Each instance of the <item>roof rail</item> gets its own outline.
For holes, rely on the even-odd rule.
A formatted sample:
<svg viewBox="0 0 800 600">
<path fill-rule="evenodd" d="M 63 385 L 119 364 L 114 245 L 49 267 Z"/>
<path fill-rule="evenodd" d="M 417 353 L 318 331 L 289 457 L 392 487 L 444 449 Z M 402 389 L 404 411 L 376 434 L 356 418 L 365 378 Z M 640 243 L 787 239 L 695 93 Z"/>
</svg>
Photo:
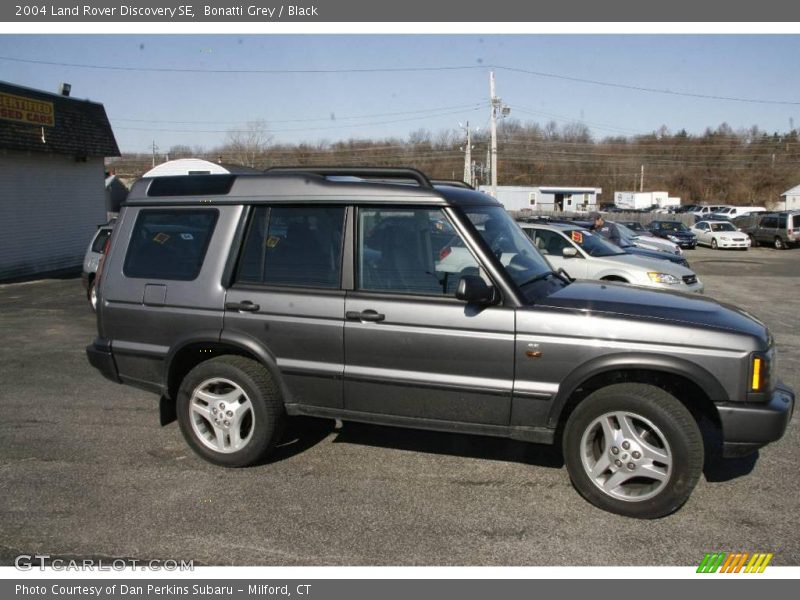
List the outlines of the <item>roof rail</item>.
<svg viewBox="0 0 800 600">
<path fill-rule="evenodd" d="M 430 182 L 434 185 L 444 185 L 452 187 L 457 187 L 466 189 L 475 190 L 475 188 L 469 184 L 461 180 L 453 179 L 431 179 Z"/>
<path fill-rule="evenodd" d="M 369 167 L 271 167 L 264 171 L 270 174 L 314 174 L 322 176 L 349 176 L 371 178 L 394 179 L 410 179 L 415 181 L 423 188 L 433 189 L 433 185 L 426 175 L 417 169 L 409 168 Z"/>
</svg>

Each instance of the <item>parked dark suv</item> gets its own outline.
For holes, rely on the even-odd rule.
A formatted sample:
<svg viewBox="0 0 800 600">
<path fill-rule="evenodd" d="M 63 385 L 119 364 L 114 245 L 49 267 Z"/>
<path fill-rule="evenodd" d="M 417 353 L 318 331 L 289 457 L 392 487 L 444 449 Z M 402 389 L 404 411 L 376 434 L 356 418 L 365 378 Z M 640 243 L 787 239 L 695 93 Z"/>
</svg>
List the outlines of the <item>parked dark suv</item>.
<svg viewBox="0 0 800 600">
<path fill-rule="evenodd" d="M 785 249 L 800 244 L 800 211 L 785 211 L 772 213 L 757 213 L 753 215 L 747 215 L 750 219 L 736 224 L 741 230 L 749 235 L 754 246 L 761 244 L 770 245 L 777 249 Z"/>
<path fill-rule="evenodd" d="M 495 436 L 560 445 L 575 489 L 596 506 L 628 516 L 650 518 L 666 515 L 685 503 L 700 476 L 705 450 L 699 420 L 718 427 L 725 455 L 745 454 L 783 436 L 794 406 L 794 393 L 780 384 L 773 370 L 775 348 L 765 325 L 743 312 L 699 296 L 606 282 L 574 281 L 553 270 L 498 202 L 486 194 L 451 185 L 433 185 L 422 173 L 411 170 L 311 169 L 274 171 L 263 175 L 209 175 L 143 179 L 134 185 L 116 226 L 98 278 L 98 337 L 87 349 L 88 358 L 107 378 L 159 394 L 164 404 L 174 403 L 182 434 L 199 456 L 219 465 L 239 467 L 259 462 L 277 443 L 286 416 L 307 415 L 397 426 Z"/>
</svg>

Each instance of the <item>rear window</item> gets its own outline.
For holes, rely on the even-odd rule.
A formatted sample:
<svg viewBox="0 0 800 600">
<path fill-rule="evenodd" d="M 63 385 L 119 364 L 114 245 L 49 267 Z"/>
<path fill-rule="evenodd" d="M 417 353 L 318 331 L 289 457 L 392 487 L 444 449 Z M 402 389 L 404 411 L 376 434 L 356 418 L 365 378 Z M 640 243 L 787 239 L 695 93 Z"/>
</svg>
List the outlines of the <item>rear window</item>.
<svg viewBox="0 0 800 600">
<path fill-rule="evenodd" d="M 111 229 L 101 229 L 96 235 L 93 241 L 92 246 L 92 252 L 99 253 L 103 253 L 107 241 L 111 233 Z"/>
<path fill-rule="evenodd" d="M 218 217 L 218 211 L 214 209 L 175 210 L 147 209 L 141 211 L 135 224 L 125 260 L 123 272 L 127 277 L 175 280 L 193 280 L 198 276 Z"/>
</svg>

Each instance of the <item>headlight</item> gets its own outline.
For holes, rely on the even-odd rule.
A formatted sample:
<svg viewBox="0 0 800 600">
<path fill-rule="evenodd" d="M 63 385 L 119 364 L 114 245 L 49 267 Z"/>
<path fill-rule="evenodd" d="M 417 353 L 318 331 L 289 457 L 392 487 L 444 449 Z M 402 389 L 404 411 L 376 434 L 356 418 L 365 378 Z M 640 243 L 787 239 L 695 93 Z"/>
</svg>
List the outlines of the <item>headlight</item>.
<svg viewBox="0 0 800 600">
<path fill-rule="evenodd" d="M 663 284 L 673 285 L 681 283 L 680 279 L 672 275 L 666 273 L 654 272 L 647 272 L 648 276 L 652 282 Z"/>
<path fill-rule="evenodd" d="M 721 236 L 720 238 L 721 240 L 728 241 L 730 238 L 726 236 Z"/>
<path fill-rule="evenodd" d="M 674 242 L 678 242 L 680 240 L 677 237 L 672 235 L 667 235 L 668 239 Z"/>
</svg>

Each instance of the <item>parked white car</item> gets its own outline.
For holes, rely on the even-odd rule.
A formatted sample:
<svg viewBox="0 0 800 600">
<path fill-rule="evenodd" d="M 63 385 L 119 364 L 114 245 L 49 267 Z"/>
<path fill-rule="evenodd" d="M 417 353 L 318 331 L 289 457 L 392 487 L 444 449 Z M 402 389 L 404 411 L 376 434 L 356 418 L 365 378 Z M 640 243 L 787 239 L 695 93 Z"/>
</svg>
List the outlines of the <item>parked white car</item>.
<svg viewBox="0 0 800 600">
<path fill-rule="evenodd" d="M 713 213 L 715 213 L 723 209 L 732 208 L 728 205 L 707 205 L 703 206 L 700 206 L 695 210 L 689 213 L 701 218 L 706 218 Z"/>
<path fill-rule="evenodd" d="M 700 221 L 693 226 L 691 230 L 697 237 L 697 244 L 706 245 L 714 249 L 735 248 L 746 250 L 750 247 L 751 241 L 748 235 L 738 230 L 735 225 L 727 221 Z"/>
<path fill-rule="evenodd" d="M 735 217 L 758 212 L 765 212 L 767 208 L 759 206 L 729 206 L 723 208 L 708 216 L 708 220 L 731 220 Z"/>
<path fill-rule="evenodd" d="M 691 270 L 666 260 L 644 258 L 627 253 L 600 235 L 570 224 L 520 223 L 520 227 L 534 242 L 541 253 L 556 270 L 563 268 L 572 278 L 616 281 L 657 288 L 688 292 L 702 293 L 704 285 Z"/>
</svg>

